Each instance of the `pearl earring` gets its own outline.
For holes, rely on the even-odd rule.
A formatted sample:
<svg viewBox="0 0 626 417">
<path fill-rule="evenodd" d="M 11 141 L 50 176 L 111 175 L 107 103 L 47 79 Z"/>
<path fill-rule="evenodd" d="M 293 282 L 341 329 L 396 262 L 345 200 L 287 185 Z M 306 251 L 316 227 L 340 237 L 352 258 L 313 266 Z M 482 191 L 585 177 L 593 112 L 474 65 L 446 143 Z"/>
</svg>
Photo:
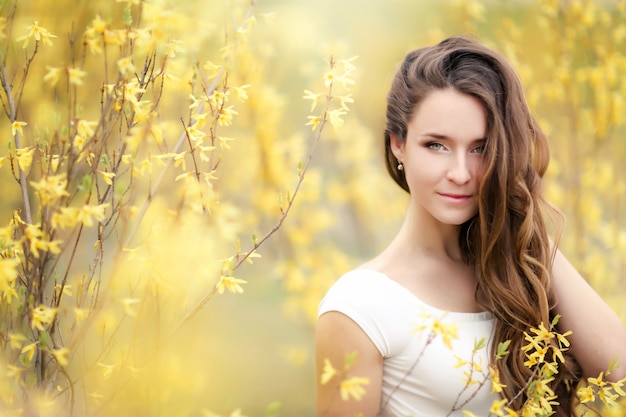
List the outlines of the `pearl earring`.
<svg viewBox="0 0 626 417">
<path fill-rule="evenodd" d="M 398 161 L 397 169 L 400 171 L 403 171 L 404 168 L 402 162 Z"/>
</svg>

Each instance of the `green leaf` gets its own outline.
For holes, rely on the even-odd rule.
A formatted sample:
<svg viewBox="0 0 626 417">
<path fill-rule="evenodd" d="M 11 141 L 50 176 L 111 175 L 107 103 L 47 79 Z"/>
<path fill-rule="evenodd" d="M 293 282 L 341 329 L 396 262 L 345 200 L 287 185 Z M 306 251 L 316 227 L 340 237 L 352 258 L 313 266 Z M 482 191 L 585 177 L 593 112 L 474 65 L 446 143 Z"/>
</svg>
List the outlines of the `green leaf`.
<svg viewBox="0 0 626 417">
<path fill-rule="evenodd" d="M 612 359 L 610 363 L 606 373 L 607 375 L 619 367 L 618 360 L 620 358 L 616 357 Z"/>
<path fill-rule="evenodd" d="M 358 353 L 357 351 L 353 351 L 353 352 L 346 354 L 345 359 L 344 365 L 344 369 L 348 369 L 353 365 L 356 360 Z"/>
<path fill-rule="evenodd" d="M 40 335 L 39 338 L 40 345 L 42 348 L 43 349 L 47 348 L 49 346 L 50 338 L 49 333 L 46 331 L 42 331 Z"/>
<path fill-rule="evenodd" d="M 509 348 L 511 342 L 512 341 L 508 340 L 507 341 L 499 343 L 497 350 L 496 357 L 496 359 L 498 359 L 509 354 L 508 348 Z"/>
<path fill-rule="evenodd" d="M 267 406 L 266 411 L 266 417 L 277 417 L 278 415 L 278 411 L 282 405 L 280 401 L 274 401 Z"/>
<path fill-rule="evenodd" d="M 477 351 L 484 348 L 486 345 L 486 341 L 485 337 L 480 339 L 476 341 L 475 339 L 474 351 Z"/>
<path fill-rule="evenodd" d="M 80 183 L 77 188 L 83 192 L 87 192 L 91 189 L 92 185 L 92 179 L 91 174 L 85 174 L 82 178 Z"/>
<path fill-rule="evenodd" d="M 133 22 L 131 10 L 131 6 L 129 4 L 124 10 L 123 19 L 123 23 L 128 26 L 130 26 L 132 23 Z"/>
</svg>

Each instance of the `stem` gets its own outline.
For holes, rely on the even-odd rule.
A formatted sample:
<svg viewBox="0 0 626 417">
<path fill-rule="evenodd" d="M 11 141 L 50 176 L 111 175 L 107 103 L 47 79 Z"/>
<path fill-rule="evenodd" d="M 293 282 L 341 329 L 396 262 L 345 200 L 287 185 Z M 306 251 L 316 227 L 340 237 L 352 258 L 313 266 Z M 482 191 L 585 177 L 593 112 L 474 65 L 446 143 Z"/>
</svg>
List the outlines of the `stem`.
<svg viewBox="0 0 626 417">
<path fill-rule="evenodd" d="M 6 94 L 9 113 L 9 120 L 11 124 L 16 121 L 17 111 L 16 104 L 13 97 L 13 90 L 8 80 L 8 76 L 5 65 L 2 65 L 0 73 L 0 82 Z M 24 204 L 24 212 L 27 224 L 32 224 L 31 206 L 28 192 L 26 175 L 18 163 L 19 181 L 22 197 Z M 22 148 L 21 139 L 21 135 L 18 130 L 14 136 L 15 140 L 15 145 L 17 149 Z M 5 59 L 1 51 L 0 54 L 0 62 L 4 62 Z"/>
</svg>

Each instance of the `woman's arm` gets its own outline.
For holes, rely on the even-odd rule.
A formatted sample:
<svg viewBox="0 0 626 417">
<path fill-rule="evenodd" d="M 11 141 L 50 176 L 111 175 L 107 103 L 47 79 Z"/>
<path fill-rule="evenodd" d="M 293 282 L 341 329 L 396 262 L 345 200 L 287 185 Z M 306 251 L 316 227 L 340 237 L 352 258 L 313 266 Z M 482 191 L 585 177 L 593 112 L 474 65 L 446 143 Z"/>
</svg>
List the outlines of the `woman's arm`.
<svg viewBox="0 0 626 417">
<path fill-rule="evenodd" d="M 383 360 L 378 350 L 368 337 L 356 323 L 342 313 L 332 311 L 323 314 L 317 321 L 316 333 L 317 417 L 353 417 L 360 414 L 364 417 L 373 417 L 377 415 L 380 407 Z M 340 392 L 340 382 L 349 377 L 363 377 L 369 379 L 369 384 L 364 386 L 365 395 L 358 401 L 351 397 L 347 401 L 342 400 Z M 321 377 L 323 373 L 325 359 L 329 360 L 338 373 L 327 384 L 321 384 Z M 357 352 L 356 360 L 348 370 L 347 374 L 343 373 L 346 355 Z"/>
<path fill-rule="evenodd" d="M 556 300 L 556 312 L 561 315 L 559 327 L 565 331 L 573 332 L 568 338 L 571 343 L 571 352 L 582 367 L 584 377 L 597 377 L 601 372 L 605 372 L 612 360 L 617 358 L 620 365 L 607 379 L 616 381 L 626 376 L 626 330 L 620 319 L 567 260 L 561 252 L 557 250 L 553 266 L 553 273 L 552 284 Z"/>
</svg>

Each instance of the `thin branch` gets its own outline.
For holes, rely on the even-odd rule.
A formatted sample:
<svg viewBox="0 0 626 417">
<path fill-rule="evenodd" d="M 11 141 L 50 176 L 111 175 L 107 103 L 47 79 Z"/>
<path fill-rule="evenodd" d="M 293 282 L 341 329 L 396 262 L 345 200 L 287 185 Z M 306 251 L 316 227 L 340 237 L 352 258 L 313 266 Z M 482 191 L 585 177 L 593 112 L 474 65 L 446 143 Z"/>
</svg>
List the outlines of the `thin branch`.
<svg viewBox="0 0 626 417">
<path fill-rule="evenodd" d="M 0 82 L 7 96 L 7 103 L 9 107 L 9 120 L 11 124 L 16 121 L 17 109 L 13 96 L 13 90 L 11 85 L 8 80 L 8 76 L 5 65 L 2 65 L 0 73 Z M 32 224 L 32 218 L 30 201 L 28 192 L 26 175 L 18 163 L 19 180 L 24 207 L 24 211 L 27 223 Z M 21 135 L 18 130 L 14 136 L 15 140 L 15 145 L 17 149 L 22 148 L 21 139 Z M 0 61 L 4 62 L 4 57 L 0 54 Z"/>
</svg>

